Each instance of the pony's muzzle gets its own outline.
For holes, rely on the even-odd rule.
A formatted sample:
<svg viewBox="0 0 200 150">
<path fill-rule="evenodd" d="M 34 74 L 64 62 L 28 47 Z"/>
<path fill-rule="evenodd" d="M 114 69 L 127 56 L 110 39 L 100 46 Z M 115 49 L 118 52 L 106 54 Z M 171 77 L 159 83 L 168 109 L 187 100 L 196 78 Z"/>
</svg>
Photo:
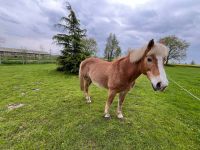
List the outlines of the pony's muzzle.
<svg viewBox="0 0 200 150">
<path fill-rule="evenodd" d="M 154 91 L 164 91 L 167 86 L 167 84 L 163 84 L 162 82 L 158 82 L 156 85 L 152 84 L 152 88 L 153 86 Z"/>
</svg>

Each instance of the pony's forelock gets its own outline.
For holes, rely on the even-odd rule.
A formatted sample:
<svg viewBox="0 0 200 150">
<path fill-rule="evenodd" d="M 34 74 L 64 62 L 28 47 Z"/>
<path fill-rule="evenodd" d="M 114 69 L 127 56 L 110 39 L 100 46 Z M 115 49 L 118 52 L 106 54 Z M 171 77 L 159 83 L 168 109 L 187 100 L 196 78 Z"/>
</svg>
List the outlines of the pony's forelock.
<svg viewBox="0 0 200 150">
<path fill-rule="evenodd" d="M 165 57 L 168 55 L 168 50 L 169 52 L 168 48 L 164 45 L 160 43 L 155 43 L 153 47 L 151 49 L 147 54 L 147 56 L 152 55 L 160 56 Z M 132 49 L 130 52 L 130 62 L 134 63 L 135 62 L 139 61 L 143 56 L 147 48 L 147 45 L 141 48 L 136 49 Z"/>
</svg>

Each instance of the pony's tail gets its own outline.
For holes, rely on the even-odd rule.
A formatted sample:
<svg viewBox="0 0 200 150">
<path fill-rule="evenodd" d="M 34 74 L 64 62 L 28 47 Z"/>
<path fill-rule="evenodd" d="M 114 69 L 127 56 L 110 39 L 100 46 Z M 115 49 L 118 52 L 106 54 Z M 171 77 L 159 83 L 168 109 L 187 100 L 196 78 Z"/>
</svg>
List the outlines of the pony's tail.
<svg viewBox="0 0 200 150">
<path fill-rule="evenodd" d="M 80 88 L 83 92 L 84 88 L 84 80 L 82 72 L 82 62 L 80 65 L 79 72 L 79 76 L 80 84 Z"/>
</svg>

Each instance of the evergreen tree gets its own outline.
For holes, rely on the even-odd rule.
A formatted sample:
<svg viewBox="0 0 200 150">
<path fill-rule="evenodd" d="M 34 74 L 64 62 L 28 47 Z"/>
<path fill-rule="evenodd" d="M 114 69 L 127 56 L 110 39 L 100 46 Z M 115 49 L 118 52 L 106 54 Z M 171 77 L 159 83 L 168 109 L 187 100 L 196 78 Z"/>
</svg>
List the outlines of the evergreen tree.
<svg viewBox="0 0 200 150">
<path fill-rule="evenodd" d="M 62 46 L 63 48 L 61 51 L 61 56 L 58 57 L 58 62 L 59 66 L 57 69 L 57 70 L 62 71 L 64 71 L 72 73 L 78 73 L 80 63 L 81 63 L 82 59 L 83 61 L 87 56 L 91 55 L 89 53 L 83 50 L 83 44 L 82 40 L 85 36 L 86 38 L 86 30 L 82 30 L 80 27 L 80 22 L 76 17 L 75 13 L 72 9 L 70 5 L 71 4 L 67 4 L 67 7 L 66 7 L 69 12 L 69 15 L 66 17 L 62 17 L 60 23 L 59 22 L 56 26 L 62 29 L 66 32 L 64 33 L 60 33 L 54 36 L 53 35 L 53 39 L 57 44 Z"/>
<path fill-rule="evenodd" d="M 109 38 L 108 36 L 106 46 L 104 52 L 104 57 L 109 61 L 113 60 L 112 59 L 117 57 L 121 55 L 121 48 L 119 47 L 119 43 L 117 39 L 115 34 L 110 33 Z"/>
</svg>

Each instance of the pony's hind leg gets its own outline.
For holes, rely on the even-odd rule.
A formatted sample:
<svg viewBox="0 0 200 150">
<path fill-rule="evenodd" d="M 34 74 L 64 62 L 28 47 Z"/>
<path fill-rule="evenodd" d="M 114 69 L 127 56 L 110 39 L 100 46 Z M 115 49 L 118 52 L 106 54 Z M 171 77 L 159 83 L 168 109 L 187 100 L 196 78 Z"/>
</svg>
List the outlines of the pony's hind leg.
<svg viewBox="0 0 200 150">
<path fill-rule="evenodd" d="M 84 79 L 84 92 L 86 99 L 87 103 L 91 103 L 91 97 L 89 95 L 89 90 L 88 92 L 89 88 L 90 84 L 91 84 L 91 80 L 88 78 L 86 79 Z"/>
<path fill-rule="evenodd" d="M 122 91 L 124 92 L 120 92 L 119 95 L 118 105 L 117 112 L 117 116 L 120 120 L 121 119 L 123 118 L 122 109 L 122 105 L 124 101 L 126 95 L 128 91 Z"/>
</svg>

